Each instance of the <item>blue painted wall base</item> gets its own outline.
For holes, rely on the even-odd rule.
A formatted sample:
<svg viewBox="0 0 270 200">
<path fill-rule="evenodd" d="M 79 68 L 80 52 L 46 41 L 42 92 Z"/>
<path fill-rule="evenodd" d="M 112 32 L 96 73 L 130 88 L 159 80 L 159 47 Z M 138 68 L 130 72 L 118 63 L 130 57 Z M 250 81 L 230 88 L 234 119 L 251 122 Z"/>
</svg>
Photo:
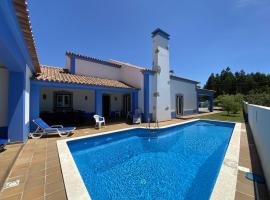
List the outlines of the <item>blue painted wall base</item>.
<svg viewBox="0 0 270 200">
<path fill-rule="evenodd" d="M 9 91 L 8 98 L 9 101 L 8 106 L 8 117 L 9 121 L 8 130 L 8 136 L 11 142 L 22 141 L 26 139 L 28 135 L 27 126 L 25 122 L 25 92 L 26 80 L 25 73 L 21 72 L 9 72 L 9 88 L 8 93 Z"/>
<path fill-rule="evenodd" d="M 39 118 L 40 116 L 40 89 L 39 85 L 31 84 L 30 101 L 30 131 L 34 131 L 36 129 L 36 125 L 33 122 L 33 120 Z"/>
<path fill-rule="evenodd" d="M 176 112 L 171 112 L 171 118 L 176 118 Z"/>
<path fill-rule="evenodd" d="M 0 127 L 0 139 L 8 139 L 8 127 Z"/>
</svg>

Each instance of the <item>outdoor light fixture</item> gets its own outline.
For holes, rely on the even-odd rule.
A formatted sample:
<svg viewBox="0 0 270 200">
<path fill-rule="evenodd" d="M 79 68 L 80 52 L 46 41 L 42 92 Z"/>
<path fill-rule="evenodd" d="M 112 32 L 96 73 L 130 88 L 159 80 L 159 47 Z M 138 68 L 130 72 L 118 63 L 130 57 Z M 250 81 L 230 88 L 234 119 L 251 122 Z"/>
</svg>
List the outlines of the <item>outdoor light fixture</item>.
<svg viewBox="0 0 270 200">
<path fill-rule="evenodd" d="M 46 94 L 43 94 L 43 100 L 46 100 Z"/>
</svg>

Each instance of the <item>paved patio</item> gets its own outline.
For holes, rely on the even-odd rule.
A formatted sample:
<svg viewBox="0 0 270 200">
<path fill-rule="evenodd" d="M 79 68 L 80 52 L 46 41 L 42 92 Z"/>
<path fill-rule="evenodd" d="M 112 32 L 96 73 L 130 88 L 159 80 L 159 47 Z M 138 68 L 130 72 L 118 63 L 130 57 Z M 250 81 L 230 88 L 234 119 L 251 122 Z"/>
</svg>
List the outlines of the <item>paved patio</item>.
<svg viewBox="0 0 270 200">
<path fill-rule="evenodd" d="M 13 165 L 16 160 L 17 156 L 18 156 L 20 151 L 23 146 L 23 144 L 19 143 L 21 144 L 16 144 L 8 145 L 4 148 L 6 149 L 0 153 L 0 188 L 2 188 L 4 184 L 5 180 L 8 175 L 9 171 Z"/>
<path fill-rule="evenodd" d="M 56 199 L 54 200 L 66 199 L 66 195 L 61 170 L 56 143 L 56 141 L 62 139 L 55 135 L 53 136 L 36 140 L 31 139 L 27 141 L 14 164 L 6 181 L 6 183 L 12 182 L 15 183 L 19 180 L 19 184 L 16 186 L 8 188 L 3 188 L 0 194 L 0 200 L 19 199 L 24 199 L 39 200 L 44 199 L 49 200 Z M 254 146 L 245 131 L 245 127 L 244 124 L 242 128 L 240 156 L 239 162 L 241 166 L 257 170 L 259 161 L 257 160 L 255 154 L 251 156 L 250 152 L 253 152 Z M 235 199 L 254 199 L 258 193 L 254 186 L 253 182 L 246 180 L 243 173 L 239 170 L 238 175 L 237 190 Z M 98 131 L 92 127 L 82 127 L 76 131 L 71 137 L 75 137 L 93 134 L 100 132 L 121 129 L 130 127 L 134 127 L 137 125 L 129 125 L 125 123 L 116 123 L 107 126 Z M 259 195 L 265 199 L 267 199 L 267 191 L 265 185 L 261 185 L 259 191 Z M 160 126 L 163 126 L 180 122 L 185 120 L 179 119 L 175 119 L 170 121 L 160 123 Z M 147 124 L 142 124 L 142 126 L 147 126 Z M 254 161 L 256 164 L 252 165 Z"/>
<path fill-rule="evenodd" d="M 241 166 L 238 171 L 238 177 L 236 189 L 236 194 L 235 199 L 240 200 L 244 200 L 260 199 L 265 200 L 269 199 L 269 194 L 267 190 L 267 188 L 265 184 L 259 184 L 251 181 L 245 178 L 245 171 L 248 170 L 258 175 L 262 175 L 263 177 L 263 173 L 258 155 L 256 149 L 252 135 L 249 125 L 247 125 L 243 123 L 242 126 L 241 134 L 240 149 L 239 162 L 239 166 Z"/>
</svg>

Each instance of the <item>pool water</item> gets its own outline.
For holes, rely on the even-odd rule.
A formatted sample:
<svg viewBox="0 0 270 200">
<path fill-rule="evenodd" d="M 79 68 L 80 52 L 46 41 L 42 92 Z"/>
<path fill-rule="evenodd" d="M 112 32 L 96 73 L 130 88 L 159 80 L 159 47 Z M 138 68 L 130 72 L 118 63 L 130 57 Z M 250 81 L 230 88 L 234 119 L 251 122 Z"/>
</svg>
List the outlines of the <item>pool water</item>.
<svg viewBox="0 0 270 200">
<path fill-rule="evenodd" d="M 69 141 L 68 145 L 73 157 L 92 200 L 154 200 L 209 199 L 218 175 L 234 127 L 234 123 L 227 123 L 202 120 L 166 128 L 153 132 L 149 130 L 139 128 L 110 134 L 106 135 Z"/>
</svg>

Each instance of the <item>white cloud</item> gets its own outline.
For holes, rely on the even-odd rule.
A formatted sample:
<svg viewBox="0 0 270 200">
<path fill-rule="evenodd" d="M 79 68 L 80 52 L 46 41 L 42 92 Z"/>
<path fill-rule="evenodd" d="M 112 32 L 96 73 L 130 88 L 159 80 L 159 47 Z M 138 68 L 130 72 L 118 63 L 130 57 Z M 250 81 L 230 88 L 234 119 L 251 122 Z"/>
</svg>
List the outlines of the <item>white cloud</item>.
<svg viewBox="0 0 270 200">
<path fill-rule="evenodd" d="M 236 2 L 236 6 L 239 7 L 244 7 L 256 4 L 256 1 L 258 0 L 237 0 Z"/>
<path fill-rule="evenodd" d="M 269 3 L 269 0 L 236 0 L 236 7 L 242 7 L 253 6 L 264 5 Z"/>
</svg>

